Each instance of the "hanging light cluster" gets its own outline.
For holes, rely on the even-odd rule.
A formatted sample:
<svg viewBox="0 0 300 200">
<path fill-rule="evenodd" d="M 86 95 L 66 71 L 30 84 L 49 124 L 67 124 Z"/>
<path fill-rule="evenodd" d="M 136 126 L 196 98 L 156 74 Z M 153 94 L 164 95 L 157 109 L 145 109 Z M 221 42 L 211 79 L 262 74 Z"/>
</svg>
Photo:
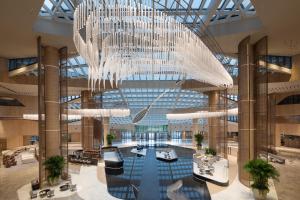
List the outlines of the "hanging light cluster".
<svg viewBox="0 0 300 200">
<path fill-rule="evenodd" d="M 226 112 L 227 111 L 219 111 L 213 112 L 205 111 L 201 111 L 193 113 L 189 113 L 171 114 L 167 114 L 166 117 L 169 120 L 182 120 L 195 119 L 208 118 L 217 117 L 221 117 L 226 115 L 230 116 L 234 116 L 238 115 L 238 108 L 232 108 L 234 109 L 230 109 Z"/>
<path fill-rule="evenodd" d="M 63 120 L 67 120 L 65 119 L 72 120 L 81 120 L 81 117 L 126 117 L 130 115 L 130 110 L 128 109 L 68 109 L 68 115 L 62 115 Z M 38 114 L 23 114 L 23 119 L 32 120 L 38 120 L 39 118 Z M 43 113 L 42 118 L 43 121 L 45 118 Z"/>
<path fill-rule="evenodd" d="M 39 115 L 37 114 L 23 114 L 23 119 L 30 120 L 35 120 L 33 121 L 39 120 Z M 65 119 L 72 120 L 80 120 L 81 118 L 81 116 L 79 115 L 62 115 L 62 120 L 67 120 Z M 42 119 L 40 120 L 45 120 L 44 114 L 41 115 Z"/>
<path fill-rule="evenodd" d="M 233 82 L 231 77 L 222 65 L 204 43 L 200 39 L 181 23 L 159 11 L 154 9 L 149 5 L 151 1 L 141 4 L 134 0 L 83 0 L 78 6 L 74 13 L 74 43 L 79 53 L 86 61 L 89 67 L 88 77 L 89 81 L 89 87 L 93 90 L 102 83 L 105 88 L 105 80 L 110 80 L 111 84 L 115 83 L 119 84 L 130 75 L 161 74 L 179 74 L 183 77 L 188 76 L 200 81 L 218 86 L 231 86 Z"/>
<path fill-rule="evenodd" d="M 69 109 L 68 112 L 69 114 L 74 115 L 78 115 L 84 117 L 126 117 L 130 115 L 130 110 L 128 109 Z"/>
</svg>

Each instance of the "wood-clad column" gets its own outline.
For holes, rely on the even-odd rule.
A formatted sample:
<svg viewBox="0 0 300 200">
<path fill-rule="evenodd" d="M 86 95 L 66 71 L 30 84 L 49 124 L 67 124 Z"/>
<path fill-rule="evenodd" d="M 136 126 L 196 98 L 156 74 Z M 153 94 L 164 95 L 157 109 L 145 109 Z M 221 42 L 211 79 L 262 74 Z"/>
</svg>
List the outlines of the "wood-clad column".
<svg viewBox="0 0 300 200">
<path fill-rule="evenodd" d="M 109 134 L 110 130 L 110 124 L 109 124 L 110 122 L 109 117 L 103 117 L 102 120 L 102 131 L 103 135 L 102 133 L 103 136 L 104 146 L 108 146 L 107 139 L 107 135 Z"/>
<path fill-rule="evenodd" d="M 46 159 L 52 156 L 60 155 L 60 108 L 59 95 L 60 97 L 59 90 L 60 86 L 59 77 L 59 54 L 58 49 L 53 47 L 47 46 L 44 49 L 44 53 L 43 60 L 45 75 L 45 102 L 44 100 L 45 106 L 45 157 Z M 42 148 L 44 147 L 39 147 Z"/>
<path fill-rule="evenodd" d="M 82 122 L 82 127 L 81 140 L 83 148 L 84 149 L 93 149 L 94 147 L 94 118 L 90 117 L 82 117 L 81 124 Z M 81 108 L 84 109 L 90 109 L 95 108 L 95 102 L 93 98 L 92 94 L 90 90 L 86 90 L 81 92 Z"/>
<path fill-rule="evenodd" d="M 94 119 L 93 128 L 94 128 L 93 133 L 94 142 L 93 142 L 95 147 L 97 148 L 100 147 L 101 143 L 101 121 L 97 119 Z"/>
<path fill-rule="evenodd" d="M 208 118 L 208 123 L 209 127 L 208 138 L 209 148 L 211 148 L 219 152 L 218 149 L 218 133 L 221 134 L 219 130 L 220 130 L 220 119 L 217 117 L 210 117 L 212 118 Z M 209 109 L 210 112 L 215 112 L 218 110 L 219 98 L 219 92 L 217 91 L 212 91 L 208 93 Z"/>
<path fill-rule="evenodd" d="M 192 133 L 192 139 L 193 145 L 196 145 L 197 144 L 194 135 L 195 137 L 195 134 L 199 133 L 200 130 L 199 119 L 193 119 L 192 122 L 192 131 L 191 129 Z"/>
<path fill-rule="evenodd" d="M 253 48 L 250 42 L 250 37 L 248 37 L 239 43 L 238 49 L 239 57 L 238 55 L 239 71 L 238 81 L 239 107 L 239 112 L 238 116 L 239 124 L 239 132 L 238 143 L 239 147 L 238 156 L 238 168 L 239 178 L 240 182 L 247 186 L 251 185 L 250 184 L 250 179 L 249 175 L 243 168 L 246 163 L 250 160 L 254 158 L 254 103 L 254 72 L 255 66 L 253 56 Z"/>
<path fill-rule="evenodd" d="M 185 141 L 186 141 L 186 131 L 184 130 L 185 131 L 181 131 L 182 136 L 182 140 Z"/>
<path fill-rule="evenodd" d="M 9 77 L 8 76 L 9 73 L 8 70 L 9 72 L 8 67 L 8 60 L 4 58 L 0 58 L 0 80 L 1 82 L 5 82 L 8 81 Z"/>
<path fill-rule="evenodd" d="M 300 54 L 293 56 L 292 59 L 292 69 L 291 74 L 290 81 L 299 81 L 300 79 Z"/>
</svg>

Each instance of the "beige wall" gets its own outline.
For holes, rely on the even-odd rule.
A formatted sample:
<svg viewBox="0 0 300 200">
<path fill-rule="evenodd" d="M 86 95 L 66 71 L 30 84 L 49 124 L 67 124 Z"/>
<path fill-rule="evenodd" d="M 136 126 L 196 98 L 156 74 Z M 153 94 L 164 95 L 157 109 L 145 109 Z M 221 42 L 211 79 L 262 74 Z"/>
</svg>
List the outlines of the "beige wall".
<svg viewBox="0 0 300 200">
<path fill-rule="evenodd" d="M 293 135 L 300 136 L 300 124 L 281 124 L 277 123 L 276 126 L 276 133 L 275 144 L 276 146 L 280 146 L 281 145 L 280 142 L 280 134 L 283 133 L 290 135 Z"/>
<path fill-rule="evenodd" d="M 289 134 L 292 135 L 300 136 L 300 124 L 276 124 L 276 131 L 278 134 L 283 133 Z"/>
<path fill-rule="evenodd" d="M 76 132 L 76 134 L 74 131 L 73 133 L 69 133 L 71 138 L 71 142 L 81 142 L 81 133 L 80 132 Z"/>
<path fill-rule="evenodd" d="M 300 115 L 300 104 L 290 104 L 288 105 L 277 105 L 276 108 L 276 116 L 295 116 Z"/>
<path fill-rule="evenodd" d="M 10 95 L 4 95 L 6 96 L 15 98 L 21 102 L 24 106 L 25 107 L 19 106 L 0 106 L 0 117 L 23 117 L 23 114 L 37 114 L 38 112 L 38 101 L 37 97 L 33 96 L 28 96 Z"/>
<path fill-rule="evenodd" d="M 68 126 L 68 132 L 70 136 L 71 140 L 71 142 L 81 142 L 81 123 L 77 122 L 75 123 L 70 123 Z"/>
<path fill-rule="evenodd" d="M 15 98 L 21 102 L 24 106 L 23 107 L 15 106 L 0 106 L 0 117 L 4 120 L 0 120 L 0 138 L 4 138 L 7 139 L 7 148 L 10 149 L 23 145 L 23 136 L 36 135 L 38 135 L 38 121 L 33 121 L 17 119 L 16 118 L 22 118 L 24 113 L 38 113 L 37 97 L 31 96 L 8 95 L 1 95 L 3 96 L 7 96 Z M 13 116 L 15 119 L 8 119 Z"/>
<path fill-rule="evenodd" d="M 6 138 L 7 140 L 7 148 L 10 149 L 23 145 L 23 136 L 26 135 L 38 135 L 38 123 L 37 121 L 23 120 L 0 120 L 0 137 L 2 138 Z"/>
<path fill-rule="evenodd" d="M 234 122 L 229 122 L 228 120 L 228 130 L 226 131 L 231 132 L 238 132 L 238 123 Z M 221 123 L 223 123 L 222 121 Z"/>
</svg>

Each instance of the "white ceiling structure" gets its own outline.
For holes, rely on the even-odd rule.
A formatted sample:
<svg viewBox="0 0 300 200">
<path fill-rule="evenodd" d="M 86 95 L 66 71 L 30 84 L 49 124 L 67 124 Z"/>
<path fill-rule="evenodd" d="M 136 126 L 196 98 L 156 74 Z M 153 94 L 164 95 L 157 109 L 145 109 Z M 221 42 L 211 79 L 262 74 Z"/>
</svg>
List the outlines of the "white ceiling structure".
<svg viewBox="0 0 300 200">
<path fill-rule="evenodd" d="M 299 10 L 300 1 L 292 0 L 283 1 L 279 0 L 180 0 L 155 0 L 155 8 L 161 10 L 187 26 L 196 34 L 203 38 L 203 33 L 209 35 L 206 41 L 211 43 L 212 48 L 221 49 L 227 56 L 221 64 L 228 66 L 231 76 L 237 76 L 237 61 L 236 57 L 238 42 L 248 35 L 253 35 L 253 41 L 265 35 L 269 35 L 269 53 L 276 55 L 292 55 L 300 53 L 300 28 L 299 24 L 300 14 Z M 43 43 L 57 47 L 68 46 L 70 54 L 77 54 L 73 44 L 72 33 L 73 13 L 75 7 L 81 0 L 30 0 L 24 1 L 10 0 L 1 2 L 0 15 L 1 34 L 0 39 L 0 57 L 13 58 L 36 57 L 36 37 L 41 34 Z M 175 109 L 200 108 L 207 106 L 207 96 L 203 94 L 204 90 L 195 91 L 178 89 L 166 94 L 154 107 L 140 124 L 168 124 L 165 114 Z M 109 108 L 127 106 L 131 109 L 132 116 L 125 118 L 112 118 L 111 124 L 123 124 L 130 123 L 133 115 L 153 101 L 153 99 L 162 92 L 153 88 L 134 88 L 129 87 L 107 92 L 104 97 L 104 105 Z M 37 95 L 37 86 L 0 83 L 0 92 L 10 94 L 16 93 L 23 95 Z M 70 78 L 87 78 L 87 67 L 83 58 L 74 56 L 68 60 L 70 67 L 69 72 Z M 175 81 L 181 78 L 174 75 L 168 75 L 152 77 L 131 75 L 127 80 L 144 80 Z M 281 87 L 278 83 L 272 91 L 283 91 L 287 88 L 291 90 L 300 84 L 296 83 L 294 85 L 285 85 Z M 79 95 L 82 88 L 69 88 L 70 95 Z M 74 102 L 71 106 L 80 108 L 80 104 Z M 232 93 L 237 93 L 237 88 L 233 87 Z"/>
</svg>

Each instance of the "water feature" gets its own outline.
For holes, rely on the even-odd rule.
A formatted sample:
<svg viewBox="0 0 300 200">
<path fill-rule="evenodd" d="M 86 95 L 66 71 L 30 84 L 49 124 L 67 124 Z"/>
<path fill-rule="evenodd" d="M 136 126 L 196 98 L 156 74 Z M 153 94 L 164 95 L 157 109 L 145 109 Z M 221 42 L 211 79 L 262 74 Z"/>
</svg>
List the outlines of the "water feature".
<svg viewBox="0 0 300 200">
<path fill-rule="evenodd" d="M 112 196 L 122 199 L 135 199 L 131 184 L 137 187 L 139 191 L 138 196 L 138 200 L 167 200 L 167 188 L 178 180 L 182 180 L 183 185 L 178 192 L 184 195 L 186 199 L 197 200 L 210 200 L 211 198 L 205 182 L 199 182 L 199 180 L 194 180 L 193 175 L 193 163 L 192 155 L 194 150 L 177 146 L 155 145 L 151 146 L 147 146 L 147 156 L 138 156 L 130 152 L 132 147 L 119 148 L 124 158 L 124 173 L 120 175 L 106 175 L 108 191 Z M 165 162 L 156 159 L 155 154 L 156 148 L 166 148 L 164 147 L 173 148 L 178 156 L 178 160 L 174 162 Z"/>
</svg>

